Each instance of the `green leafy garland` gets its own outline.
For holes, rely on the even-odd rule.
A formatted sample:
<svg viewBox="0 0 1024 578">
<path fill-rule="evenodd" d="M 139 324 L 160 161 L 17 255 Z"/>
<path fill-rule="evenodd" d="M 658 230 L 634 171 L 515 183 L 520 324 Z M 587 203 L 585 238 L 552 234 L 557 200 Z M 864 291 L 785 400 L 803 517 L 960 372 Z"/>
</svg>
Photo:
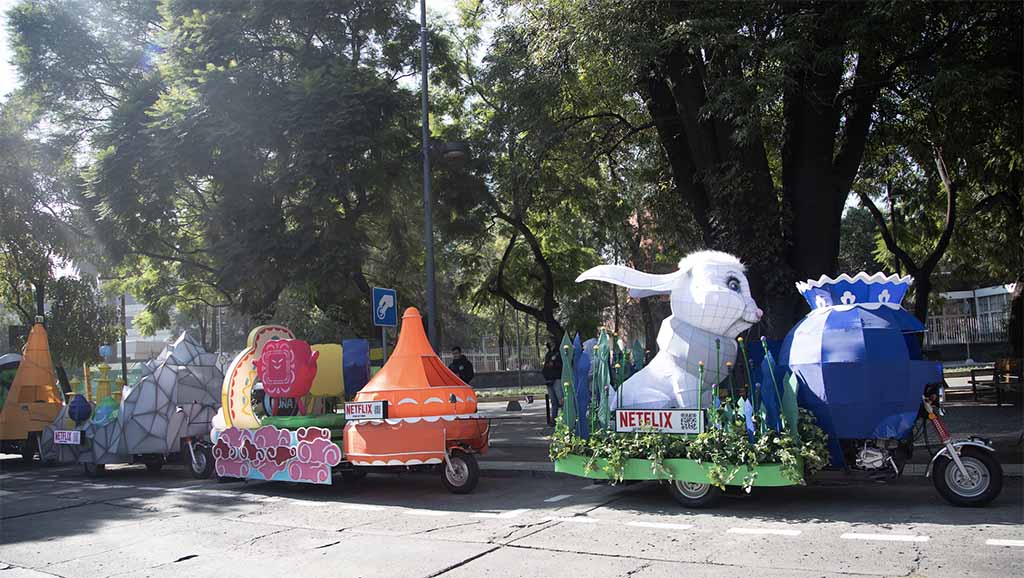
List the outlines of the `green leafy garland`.
<svg viewBox="0 0 1024 578">
<path fill-rule="evenodd" d="M 712 484 L 723 488 L 741 472 L 745 472 L 742 485 L 748 492 L 755 483 L 758 465 L 764 463 L 779 464 L 781 473 L 793 482 L 803 484 L 805 476 L 813 475 L 828 463 L 827 435 L 816 423 L 814 416 L 803 408 L 799 409 L 798 436 L 779 432 L 765 426 L 757 415 L 753 416 L 755 436 L 751 444 L 739 402 L 732 404 L 725 402 L 719 408 L 709 411 L 711 427 L 700 435 L 687 437 L 644 431 L 623 434 L 601 429 L 594 430 L 588 439 L 579 438 L 560 419 L 552 436 L 549 454 L 553 461 L 576 455 L 588 457 L 586 472 L 596 471 L 604 460 L 603 470 L 613 482 L 622 482 L 626 464 L 629 459 L 650 460 L 654 474 L 671 478 L 671 471 L 665 467 L 664 460 L 683 458 L 709 465 L 707 475 Z"/>
</svg>

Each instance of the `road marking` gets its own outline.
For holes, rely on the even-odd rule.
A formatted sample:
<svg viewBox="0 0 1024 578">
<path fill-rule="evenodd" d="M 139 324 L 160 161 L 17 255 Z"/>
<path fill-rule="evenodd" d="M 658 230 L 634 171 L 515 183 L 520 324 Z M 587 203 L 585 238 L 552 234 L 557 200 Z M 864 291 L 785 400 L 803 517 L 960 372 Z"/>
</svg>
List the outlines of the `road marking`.
<svg viewBox="0 0 1024 578">
<path fill-rule="evenodd" d="M 336 503 L 337 507 L 344 509 L 352 510 L 371 511 L 378 511 L 385 509 L 381 506 L 371 505 L 365 504 L 343 503 Z"/>
<path fill-rule="evenodd" d="M 659 529 L 686 530 L 692 528 L 695 526 L 688 524 L 664 523 L 654 522 L 632 521 L 627 523 L 628 526 L 637 527 Z"/>
<path fill-rule="evenodd" d="M 165 491 L 168 489 L 166 488 L 151 486 L 137 486 L 137 489 L 147 491 Z"/>
<path fill-rule="evenodd" d="M 543 519 L 546 521 L 552 521 L 587 524 L 594 524 L 599 522 L 597 519 L 585 517 L 586 516 L 568 516 L 564 517 L 550 516 Z"/>
<path fill-rule="evenodd" d="M 986 545 L 997 546 L 1024 547 L 1024 540 L 1000 539 L 986 539 Z"/>
<path fill-rule="evenodd" d="M 404 514 L 417 516 L 438 517 L 446 516 L 452 513 L 447 511 L 429 510 L 412 509 L 408 509 L 403 511 Z"/>
<path fill-rule="evenodd" d="M 738 528 L 730 528 L 727 533 L 734 534 L 761 535 L 799 536 L 802 532 L 799 530 L 779 529 L 765 528 L 746 528 L 740 527 Z"/>
<path fill-rule="evenodd" d="M 488 518 L 505 519 L 514 518 L 529 511 L 529 509 L 516 509 L 503 512 L 482 512 L 473 514 L 472 517 L 481 518 Z"/>
<path fill-rule="evenodd" d="M 572 494 L 562 494 L 556 495 L 551 497 L 544 500 L 544 502 L 548 503 L 552 503 L 564 500 L 572 497 Z"/>
<path fill-rule="evenodd" d="M 606 485 L 600 484 L 592 484 L 582 487 L 582 490 L 587 491 L 598 489 L 605 486 Z"/>
<path fill-rule="evenodd" d="M 893 534 L 875 534 L 853 533 L 845 533 L 841 535 L 841 539 L 862 540 L 897 541 L 900 542 L 925 542 L 929 540 L 929 536 L 923 535 Z"/>
</svg>

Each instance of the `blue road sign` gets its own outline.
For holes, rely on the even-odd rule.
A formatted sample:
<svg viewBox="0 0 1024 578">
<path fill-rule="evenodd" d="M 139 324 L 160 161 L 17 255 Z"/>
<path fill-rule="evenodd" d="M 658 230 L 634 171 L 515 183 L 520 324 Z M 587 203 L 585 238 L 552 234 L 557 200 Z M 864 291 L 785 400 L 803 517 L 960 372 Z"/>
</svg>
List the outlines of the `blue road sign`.
<svg viewBox="0 0 1024 578">
<path fill-rule="evenodd" d="M 392 289 L 374 287 L 372 293 L 373 298 L 372 303 L 373 309 L 372 314 L 375 326 L 388 327 L 397 327 L 397 299 L 396 290 Z"/>
</svg>

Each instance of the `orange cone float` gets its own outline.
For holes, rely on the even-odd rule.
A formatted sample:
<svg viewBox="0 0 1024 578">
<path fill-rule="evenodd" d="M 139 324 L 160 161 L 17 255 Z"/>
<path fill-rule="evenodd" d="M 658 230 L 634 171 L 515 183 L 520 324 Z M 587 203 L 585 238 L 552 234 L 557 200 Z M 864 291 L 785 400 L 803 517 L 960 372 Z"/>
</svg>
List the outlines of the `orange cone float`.
<svg viewBox="0 0 1024 578">
<path fill-rule="evenodd" d="M 489 421 L 478 413 L 476 392 L 445 366 L 432 348 L 424 332 L 421 316 L 416 308 L 408 308 L 403 315 L 401 329 L 396 347 L 384 366 L 356 396 L 354 403 L 386 401 L 386 418 L 348 421 L 344 432 L 345 458 L 357 466 L 406 466 L 443 463 L 448 451 L 458 448 L 471 453 L 484 453 L 488 445 Z"/>
</svg>

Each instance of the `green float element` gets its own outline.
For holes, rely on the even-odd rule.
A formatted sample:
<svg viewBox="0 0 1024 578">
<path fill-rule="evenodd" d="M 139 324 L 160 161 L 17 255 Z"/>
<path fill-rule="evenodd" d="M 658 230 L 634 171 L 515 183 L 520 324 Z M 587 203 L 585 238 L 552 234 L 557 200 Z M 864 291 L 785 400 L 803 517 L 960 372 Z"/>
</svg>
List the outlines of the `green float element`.
<svg viewBox="0 0 1024 578">
<path fill-rule="evenodd" d="M 799 385 L 795 374 L 789 373 L 783 384 L 783 398 L 781 408 L 790 434 L 798 441 L 800 440 L 798 422 L 799 414 L 797 396 Z"/>
<path fill-rule="evenodd" d="M 329 429 L 333 429 L 342 428 L 345 424 L 345 418 L 344 414 L 322 414 L 324 415 L 301 416 L 265 416 L 260 421 L 260 426 L 273 426 L 278 428 L 294 430 L 303 427 L 317 427 Z"/>
<path fill-rule="evenodd" d="M 612 387 L 618 392 L 621 385 L 630 375 L 628 362 L 626 358 L 625 352 L 621 350 L 618 344 L 618 339 L 611 339 L 613 352 L 612 363 Z"/>
<path fill-rule="evenodd" d="M 699 483 L 711 483 L 707 475 L 713 464 L 687 459 L 666 459 L 662 461 L 663 468 L 656 470 L 652 461 L 643 459 L 628 459 L 624 467 L 623 480 L 672 480 Z M 578 455 L 571 455 L 555 461 L 555 471 L 580 477 L 595 479 L 611 479 L 606 472 L 607 460 L 594 458 L 590 472 L 587 467 L 592 458 Z M 782 473 L 780 464 L 762 464 L 755 468 L 756 474 L 753 485 L 767 487 L 789 486 L 802 484 L 803 480 L 791 480 Z M 752 469 L 744 466 L 732 468 L 725 485 L 743 486 L 745 475 Z M 802 462 L 798 470 L 803 471 Z"/>
<path fill-rule="evenodd" d="M 599 399 L 599 413 L 598 417 L 600 426 L 604 428 L 608 427 L 610 423 L 609 392 L 611 385 L 610 361 L 611 357 L 611 344 L 607 332 L 602 331 L 598 339 L 598 343 L 592 363 L 594 370 L 593 384 Z"/>
<path fill-rule="evenodd" d="M 572 432 L 579 431 L 577 426 L 579 417 L 576 405 L 577 403 L 574 384 L 574 348 L 567 332 L 563 337 L 560 347 L 560 352 L 562 363 L 561 384 L 564 396 L 563 408 L 559 416 Z"/>
<path fill-rule="evenodd" d="M 637 338 L 632 345 L 632 362 L 634 373 L 640 371 L 645 366 L 646 358 L 646 353 L 643 346 Z"/>
</svg>

